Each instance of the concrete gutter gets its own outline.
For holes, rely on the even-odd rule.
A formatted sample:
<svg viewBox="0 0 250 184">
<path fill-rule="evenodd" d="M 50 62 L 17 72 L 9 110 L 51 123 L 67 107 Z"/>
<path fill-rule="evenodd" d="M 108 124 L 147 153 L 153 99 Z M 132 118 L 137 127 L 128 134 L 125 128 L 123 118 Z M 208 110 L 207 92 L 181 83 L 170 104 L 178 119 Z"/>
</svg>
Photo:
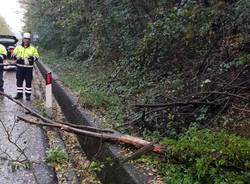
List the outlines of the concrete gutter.
<svg viewBox="0 0 250 184">
<path fill-rule="evenodd" d="M 65 116 L 70 123 L 77 124 L 92 126 L 96 127 L 99 123 L 92 117 L 83 109 L 77 105 L 77 98 L 69 91 L 65 90 L 55 74 L 53 74 L 52 88 L 53 94 L 58 102 Z M 101 181 L 105 184 L 147 184 L 148 177 L 140 170 L 136 168 L 131 164 L 122 164 L 118 162 L 111 166 L 106 164 L 100 173 L 99 171 L 97 174 Z M 91 138 L 83 136 L 77 136 L 83 150 L 90 159 L 97 159 L 103 161 L 107 158 L 112 158 L 112 160 L 118 158 L 118 152 L 122 150 L 117 146 L 111 145 L 107 143 L 103 143 L 100 139 L 95 138 Z M 50 71 L 43 63 L 37 61 L 37 66 L 43 76 Z"/>
</svg>

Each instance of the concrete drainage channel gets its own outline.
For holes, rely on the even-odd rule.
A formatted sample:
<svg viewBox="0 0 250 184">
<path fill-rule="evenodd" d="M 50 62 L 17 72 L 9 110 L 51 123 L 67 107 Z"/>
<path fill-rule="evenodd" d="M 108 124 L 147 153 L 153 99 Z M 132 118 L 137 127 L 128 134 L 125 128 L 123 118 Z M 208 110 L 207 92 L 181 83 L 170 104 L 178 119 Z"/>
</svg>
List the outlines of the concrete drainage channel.
<svg viewBox="0 0 250 184">
<path fill-rule="evenodd" d="M 70 92 L 65 90 L 55 74 L 53 74 L 52 87 L 53 94 L 69 123 L 78 124 L 94 126 L 98 125 L 98 120 L 96 120 L 87 113 L 77 105 L 77 98 Z M 112 165 L 108 164 L 99 172 L 97 174 L 102 183 L 107 184 L 144 184 L 148 183 L 148 176 L 141 171 L 130 164 L 121 164 L 118 162 Z M 78 136 L 78 140 L 82 148 L 88 157 L 91 159 L 94 157 L 99 160 L 103 162 L 106 158 L 110 158 L 114 159 L 118 158 L 118 154 L 120 150 L 118 146 L 111 145 L 107 143 L 102 143 L 101 139 L 87 137 L 83 136 Z M 41 62 L 37 62 L 38 69 L 44 77 L 50 70 Z"/>
</svg>

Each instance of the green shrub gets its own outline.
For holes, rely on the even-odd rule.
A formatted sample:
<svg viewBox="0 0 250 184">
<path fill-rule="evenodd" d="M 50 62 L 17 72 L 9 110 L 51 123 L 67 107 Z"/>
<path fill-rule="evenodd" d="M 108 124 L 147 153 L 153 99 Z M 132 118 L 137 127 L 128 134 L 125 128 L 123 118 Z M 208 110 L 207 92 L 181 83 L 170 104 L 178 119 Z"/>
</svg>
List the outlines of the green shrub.
<svg viewBox="0 0 250 184">
<path fill-rule="evenodd" d="M 245 138 L 223 132 L 214 132 L 206 129 L 202 130 L 192 127 L 186 133 L 179 135 L 176 139 L 170 138 L 166 138 L 161 142 L 165 147 L 166 151 L 164 161 L 160 160 L 156 157 L 145 157 L 140 160 L 157 168 L 164 177 L 165 182 L 169 184 L 175 184 L 180 183 L 184 184 L 195 183 L 200 184 L 223 183 L 231 184 L 232 183 L 249 183 L 250 179 L 250 140 Z"/>
<path fill-rule="evenodd" d="M 81 91 L 80 94 L 80 100 L 83 105 L 87 107 L 99 109 L 97 108 L 106 108 L 112 104 L 112 100 L 105 92 L 98 90 L 91 90 L 91 89 L 87 91 Z"/>
<path fill-rule="evenodd" d="M 68 156 L 67 154 L 62 147 L 58 146 L 51 148 L 47 151 L 46 152 L 46 162 L 48 162 L 48 163 L 53 165 L 56 164 L 61 164 L 68 161 Z"/>
</svg>

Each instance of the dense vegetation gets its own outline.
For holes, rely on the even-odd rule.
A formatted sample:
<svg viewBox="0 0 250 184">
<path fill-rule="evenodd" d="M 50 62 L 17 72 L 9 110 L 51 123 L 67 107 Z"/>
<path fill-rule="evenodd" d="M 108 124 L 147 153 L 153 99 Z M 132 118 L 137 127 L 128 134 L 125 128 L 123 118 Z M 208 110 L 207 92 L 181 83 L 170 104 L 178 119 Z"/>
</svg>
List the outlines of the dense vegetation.
<svg viewBox="0 0 250 184">
<path fill-rule="evenodd" d="M 140 161 L 159 169 L 159 170 L 165 177 L 166 183 L 173 184 L 177 184 L 181 183 L 185 184 L 202 183 L 236 183 L 238 184 L 249 183 L 250 175 L 249 169 L 250 167 L 249 157 L 250 141 L 246 139 L 237 137 L 233 135 L 229 135 L 224 132 L 219 132 L 215 133 L 208 130 L 199 130 L 195 127 L 191 127 L 188 131 L 180 136 L 176 139 L 170 139 L 168 138 L 162 141 L 162 144 L 166 146 L 167 150 L 164 159 L 154 158 L 153 156 L 141 158 Z"/>
<path fill-rule="evenodd" d="M 147 139 L 160 140 L 166 137 L 165 143 L 169 146 L 170 155 L 174 155 L 178 158 L 165 158 L 164 166 L 159 169 L 169 183 L 172 177 L 176 183 L 180 183 L 178 178 L 187 178 L 181 183 L 192 183 L 196 182 L 205 183 L 247 183 L 249 179 L 249 140 L 223 132 L 216 134 L 206 129 L 225 129 L 244 136 L 249 136 L 249 112 L 250 34 L 250 1 L 246 0 L 155 0 L 106 0 L 102 1 L 90 0 L 21 0 L 27 9 L 25 31 L 30 31 L 39 35 L 39 39 L 36 43 L 44 52 L 43 61 L 50 65 L 59 75 L 64 85 L 72 89 L 79 97 L 79 102 L 85 107 L 93 110 L 103 117 L 106 126 L 119 127 L 121 131 L 126 131 L 142 135 Z M 175 173 L 170 176 L 164 171 L 164 167 L 168 168 Z M 200 140 L 207 140 L 207 144 L 191 141 Z M 243 142 L 237 147 L 233 141 Z M 231 148 L 222 144 L 229 141 Z M 194 130 L 190 128 L 194 124 L 199 128 Z M 139 104 L 134 109 L 133 104 Z M 236 150 L 246 150 L 241 153 Z M 185 154 L 178 155 L 179 151 Z"/>
</svg>

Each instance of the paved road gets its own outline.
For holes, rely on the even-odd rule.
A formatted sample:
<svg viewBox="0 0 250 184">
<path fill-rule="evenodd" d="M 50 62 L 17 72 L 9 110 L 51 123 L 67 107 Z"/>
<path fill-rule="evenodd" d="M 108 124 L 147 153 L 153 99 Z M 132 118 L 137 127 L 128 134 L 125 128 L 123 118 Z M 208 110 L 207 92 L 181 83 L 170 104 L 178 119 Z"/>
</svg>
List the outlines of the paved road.
<svg viewBox="0 0 250 184">
<path fill-rule="evenodd" d="M 24 115 L 24 111 L 14 103 L 5 98 L 0 97 L 0 161 L 0 184 L 53 184 L 57 183 L 55 178 L 55 174 L 52 170 L 44 161 L 47 145 L 44 133 L 41 129 L 21 122 L 16 123 L 13 127 L 13 125 L 15 122 L 15 115 Z M 25 157 L 21 155 L 21 158 L 19 158 L 20 154 L 16 146 L 9 141 L 4 126 L 6 127 L 11 134 L 9 137 L 13 141 L 17 141 L 17 145 L 23 149 L 25 149 L 25 153 L 29 159 L 32 163 L 31 169 L 25 169 L 24 164 L 20 164 L 20 165 L 12 161 L 16 159 L 22 160 Z M 8 71 L 4 75 L 5 87 L 4 85 L 5 93 L 11 95 L 15 95 L 16 88 L 15 87 L 15 72 Z M 27 105 L 30 105 L 30 102 L 21 101 Z"/>
</svg>

